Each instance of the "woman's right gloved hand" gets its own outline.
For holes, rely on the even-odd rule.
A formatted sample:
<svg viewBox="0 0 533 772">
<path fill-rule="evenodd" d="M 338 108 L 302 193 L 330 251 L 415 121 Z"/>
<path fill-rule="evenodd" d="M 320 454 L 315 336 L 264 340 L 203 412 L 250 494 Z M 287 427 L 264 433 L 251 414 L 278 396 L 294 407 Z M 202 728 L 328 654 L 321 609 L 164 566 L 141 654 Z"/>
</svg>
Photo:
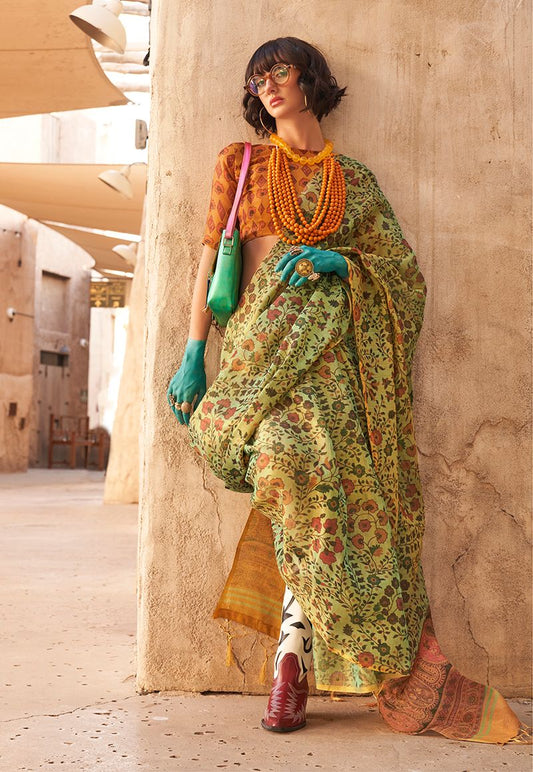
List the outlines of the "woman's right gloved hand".
<svg viewBox="0 0 533 772">
<path fill-rule="evenodd" d="M 206 392 L 206 377 L 204 363 L 204 356 L 206 341 L 202 340 L 196 340 L 189 338 L 187 342 L 183 358 L 180 367 L 171 380 L 167 392 L 167 399 L 175 415 L 180 423 L 188 425 L 190 416 Z"/>
</svg>

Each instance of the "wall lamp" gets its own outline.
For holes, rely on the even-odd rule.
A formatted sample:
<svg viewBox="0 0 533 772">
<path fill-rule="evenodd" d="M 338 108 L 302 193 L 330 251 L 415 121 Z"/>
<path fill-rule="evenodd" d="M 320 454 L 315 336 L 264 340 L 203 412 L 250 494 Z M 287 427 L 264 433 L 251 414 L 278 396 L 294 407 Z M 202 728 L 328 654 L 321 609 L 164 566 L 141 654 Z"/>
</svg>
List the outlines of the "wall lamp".
<svg viewBox="0 0 533 772">
<path fill-rule="evenodd" d="M 119 244 L 113 247 L 112 251 L 117 254 L 132 266 L 135 266 L 137 258 L 137 242 L 133 242 L 128 245 L 126 244 Z"/>
<path fill-rule="evenodd" d="M 30 318 L 34 318 L 34 315 L 32 315 L 17 311 L 12 307 L 8 307 L 6 312 L 9 320 L 11 322 L 13 321 L 16 315 Z"/>
<path fill-rule="evenodd" d="M 126 40 L 126 32 L 118 17 L 123 10 L 121 0 L 94 0 L 93 4 L 81 6 L 69 14 L 69 17 L 76 26 L 80 28 L 83 32 L 106 48 L 111 49 L 121 54 L 125 52 Z"/>
<path fill-rule="evenodd" d="M 134 165 L 145 165 L 145 162 L 134 162 L 134 163 L 123 166 L 120 170 L 108 169 L 98 175 L 98 178 L 114 190 L 120 193 L 127 198 L 132 199 L 133 197 L 133 189 L 129 178 L 131 167 Z"/>
</svg>

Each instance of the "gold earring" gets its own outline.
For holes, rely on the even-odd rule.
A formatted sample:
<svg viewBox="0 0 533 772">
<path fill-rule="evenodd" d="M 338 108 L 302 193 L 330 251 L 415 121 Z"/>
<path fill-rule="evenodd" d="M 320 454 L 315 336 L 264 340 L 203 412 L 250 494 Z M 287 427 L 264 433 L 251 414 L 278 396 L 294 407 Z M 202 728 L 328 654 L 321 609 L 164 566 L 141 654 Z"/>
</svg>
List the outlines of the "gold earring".
<svg viewBox="0 0 533 772">
<path fill-rule="evenodd" d="M 268 134 L 272 134 L 272 130 L 267 127 L 264 123 L 262 117 L 262 113 L 264 109 L 264 105 L 260 108 L 259 115 L 259 119 L 261 124 L 263 128 Z"/>
<path fill-rule="evenodd" d="M 304 100 L 305 108 L 308 109 L 308 105 L 307 96 L 304 91 Z"/>
</svg>

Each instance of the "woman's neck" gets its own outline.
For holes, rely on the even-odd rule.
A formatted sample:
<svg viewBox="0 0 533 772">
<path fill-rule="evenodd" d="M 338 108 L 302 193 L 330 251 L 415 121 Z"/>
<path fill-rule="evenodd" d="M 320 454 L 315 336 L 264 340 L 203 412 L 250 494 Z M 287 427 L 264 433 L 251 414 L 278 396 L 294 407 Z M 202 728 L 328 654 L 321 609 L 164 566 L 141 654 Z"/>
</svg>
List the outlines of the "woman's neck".
<svg viewBox="0 0 533 772">
<path fill-rule="evenodd" d="M 319 152 L 324 148 L 325 143 L 319 123 L 315 116 L 309 113 L 302 113 L 296 120 L 292 119 L 281 119 L 277 121 L 276 134 L 288 144 L 291 148 Z"/>
</svg>

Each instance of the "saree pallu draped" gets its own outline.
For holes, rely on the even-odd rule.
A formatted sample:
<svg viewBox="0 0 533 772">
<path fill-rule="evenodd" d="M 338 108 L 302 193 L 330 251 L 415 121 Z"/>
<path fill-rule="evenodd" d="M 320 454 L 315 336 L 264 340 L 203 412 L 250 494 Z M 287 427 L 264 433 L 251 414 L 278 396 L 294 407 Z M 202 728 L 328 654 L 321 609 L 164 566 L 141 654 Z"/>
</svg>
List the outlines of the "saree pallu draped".
<svg viewBox="0 0 533 772">
<path fill-rule="evenodd" d="M 415 257 L 371 171 L 357 161 L 338 155 L 346 179 L 347 201 L 342 227 L 317 246 L 343 254 L 348 266 L 348 280 L 329 273 L 298 288 L 282 282 L 274 267 L 289 247 L 280 239 L 255 273 L 227 327 L 221 357 L 220 372 L 191 417 L 189 431 L 192 444 L 228 489 L 251 493 L 252 512 L 237 551 L 236 560 L 216 613 L 275 635 L 284 584 L 289 587 L 313 625 L 314 672 L 318 689 L 376 694 L 382 715 L 397 730 L 414 732 L 432 729 L 467 739 L 477 739 L 482 721 L 485 741 L 505 742 L 517 734 L 520 722 L 497 692 L 498 712 L 506 715 L 503 732 L 492 734 L 493 722 L 487 719 L 486 693 L 476 693 L 476 710 L 472 710 L 472 692 L 454 686 L 453 709 L 436 721 L 450 677 L 425 666 L 428 652 L 436 653 L 421 562 L 424 510 L 413 425 L 411 363 L 423 320 L 426 286 Z M 301 197 L 301 208 L 310 215 L 316 205 L 321 181 L 320 172 L 309 182 Z"/>
</svg>

